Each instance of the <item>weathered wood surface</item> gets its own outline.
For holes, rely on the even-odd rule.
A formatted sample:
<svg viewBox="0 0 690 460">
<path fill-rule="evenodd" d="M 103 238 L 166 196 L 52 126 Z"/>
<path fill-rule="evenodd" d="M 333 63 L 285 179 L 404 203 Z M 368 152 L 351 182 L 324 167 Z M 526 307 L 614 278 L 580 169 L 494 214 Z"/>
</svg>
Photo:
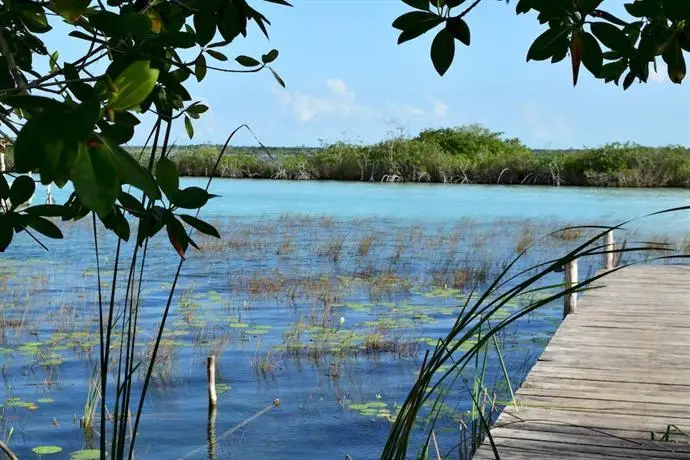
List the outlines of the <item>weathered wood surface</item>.
<svg viewBox="0 0 690 460">
<path fill-rule="evenodd" d="M 491 431 L 500 458 L 511 460 L 592 459 L 690 459 L 690 267 L 674 266 L 649 266 L 623 269 L 604 278 L 598 283 L 603 288 L 590 291 L 579 299 L 577 311 L 565 319 L 516 395 L 517 403 L 506 408 Z M 674 425 L 686 434 L 672 434 L 669 441 L 651 440 L 651 432 L 664 433 L 669 425 Z M 479 460 L 496 458 L 488 439 L 473 458 Z"/>
</svg>

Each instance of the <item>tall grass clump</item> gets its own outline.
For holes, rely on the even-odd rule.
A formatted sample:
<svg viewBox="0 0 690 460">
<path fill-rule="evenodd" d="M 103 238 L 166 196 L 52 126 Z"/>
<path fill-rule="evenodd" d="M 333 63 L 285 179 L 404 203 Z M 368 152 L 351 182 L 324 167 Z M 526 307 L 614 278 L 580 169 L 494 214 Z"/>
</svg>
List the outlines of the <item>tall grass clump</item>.
<svg viewBox="0 0 690 460">
<path fill-rule="evenodd" d="M 612 143 L 594 148 L 562 150 L 531 150 L 517 139 L 504 137 L 502 133 L 475 124 L 453 128 L 427 129 L 413 137 L 398 136 L 372 144 L 358 144 L 338 142 L 317 147 L 270 147 L 270 156 L 265 149 L 253 147 L 229 147 L 216 167 L 216 159 L 221 147 L 214 145 L 192 145 L 171 149 L 170 158 L 177 164 L 180 175 L 185 176 L 303 180 L 326 180 L 392 182 L 415 182 L 629 187 L 690 187 L 690 154 L 687 148 L 680 146 L 649 147 L 631 143 Z M 12 169 L 14 164 L 12 149 L 9 145 L 6 155 L 7 168 Z"/>
<path fill-rule="evenodd" d="M 645 243 L 624 245 L 612 251 L 601 244 L 608 230 L 620 229 L 625 223 L 611 228 L 590 227 L 594 234 L 563 256 L 523 270 L 517 268 L 519 260 L 526 254 L 523 250 L 493 280 L 484 291 L 468 298 L 455 322 L 446 336 L 438 339 L 437 345 L 425 355 L 418 377 L 399 409 L 381 456 L 382 460 L 402 460 L 408 458 L 409 451 L 419 445 L 420 459 L 425 456 L 433 437 L 434 428 L 441 414 L 443 400 L 449 391 L 467 391 L 472 397 L 469 424 L 458 446 L 464 458 L 471 458 L 480 444 L 488 442 L 498 459 L 498 453 L 488 430 L 494 419 L 496 402 L 492 400 L 483 383 L 487 348 L 496 343 L 496 337 L 509 326 L 530 313 L 569 294 L 586 291 L 596 280 L 636 262 L 621 265 L 611 271 L 594 274 L 571 286 L 561 284 L 545 286 L 548 276 L 561 270 L 567 264 L 582 257 L 601 256 L 609 252 L 622 253 L 642 253 L 658 251 L 658 247 Z M 506 316 L 501 314 L 505 307 L 516 302 L 523 305 Z M 668 259 L 682 256 L 661 254 L 651 260 Z M 474 372 L 474 377 L 469 383 L 462 375 L 469 370 Z M 510 383 L 499 349 L 499 358 L 505 379 Z M 431 415 L 425 414 L 422 409 L 432 404 Z M 420 425 L 418 419 L 424 416 L 430 422 Z"/>
<path fill-rule="evenodd" d="M 271 156 L 262 149 L 251 147 L 232 147 L 215 167 L 220 145 L 199 145 L 178 147 L 169 154 L 183 176 L 301 180 L 333 180 L 350 181 L 503 184 L 627 187 L 690 187 L 690 154 L 687 148 L 680 146 L 649 147 L 631 143 L 612 143 L 594 148 L 563 150 L 531 150 L 515 138 L 509 138 L 479 125 L 471 125 L 454 128 L 428 129 L 413 137 L 399 136 L 369 145 L 338 142 L 320 147 L 270 147 Z M 14 164 L 12 148 L 8 147 L 6 161 L 11 170 Z"/>
</svg>

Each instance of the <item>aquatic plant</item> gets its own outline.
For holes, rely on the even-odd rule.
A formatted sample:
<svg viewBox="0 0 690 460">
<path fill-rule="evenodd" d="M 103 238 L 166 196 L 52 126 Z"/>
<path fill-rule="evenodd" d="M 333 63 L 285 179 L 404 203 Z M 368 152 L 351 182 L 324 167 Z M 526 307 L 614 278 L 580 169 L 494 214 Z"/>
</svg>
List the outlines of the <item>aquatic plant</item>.
<svg viewBox="0 0 690 460">
<path fill-rule="evenodd" d="M 482 384 L 483 380 L 481 371 L 484 367 L 487 346 L 502 331 L 521 318 L 566 295 L 586 290 L 594 282 L 607 275 L 636 262 L 629 262 L 612 270 L 588 276 L 573 286 L 563 286 L 555 292 L 550 291 L 545 298 L 531 300 L 528 304 L 519 306 L 513 313 L 502 319 L 496 318 L 497 312 L 522 296 L 537 293 L 544 289 L 537 283 L 574 260 L 614 252 L 618 254 L 626 252 L 639 253 L 657 250 L 652 244 L 637 244 L 612 250 L 598 243 L 609 230 L 620 229 L 625 223 L 599 231 L 563 256 L 527 269 L 511 270 L 526 253 L 521 253 L 493 280 L 487 288 L 468 298 L 451 329 L 445 337 L 439 338 L 435 348 L 426 354 L 417 379 L 404 402 L 401 406 L 382 453 L 382 459 L 406 459 L 421 408 L 430 401 L 442 401 L 448 385 L 452 387 L 464 370 L 473 364 L 473 368 L 480 371 L 479 378 L 474 381 L 471 392 L 473 404 L 471 418 L 475 425 L 471 427 L 470 454 L 487 437 L 498 458 L 489 430 L 492 412 L 486 409 L 495 406 Z M 439 413 L 437 408 L 432 422 L 423 429 L 421 453 L 427 450 Z M 476 342 L 468 349 L 462 345 L 476 337 Z M 681 256 L 658 256 L 662 259 Z"/>
</svg>

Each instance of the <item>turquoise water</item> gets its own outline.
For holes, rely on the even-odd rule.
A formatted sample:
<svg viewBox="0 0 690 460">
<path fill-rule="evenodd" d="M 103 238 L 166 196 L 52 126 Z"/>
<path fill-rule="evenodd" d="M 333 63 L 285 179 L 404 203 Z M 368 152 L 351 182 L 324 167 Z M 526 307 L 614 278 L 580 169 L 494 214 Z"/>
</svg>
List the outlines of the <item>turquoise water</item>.
<svg viewBox="0 0 690 460">
<path fill-rule="evenodd" d="M 656 211 L 689 204 L 687 190 L 653 190 L 444 185 L 419 185 L 233 180 L 215 180 L 211 190 L 222 197 L 212 200 L 203 213 L 226 235 L 222 243 L 200 239 L 205 251 L 190 253 L 169 321 L 168 349 L 170 358 L 158 371 L 141 427 L 138 458 L 175 459 L 201 447 L 191 458 L 209 458 L 204 361 L 210 353 L 219 354 L 219 380 L 223 385 L 216 421 L 217 437 L 280 398 L 282 404 L 218 442 L 215 458 L 341 459 L 348 454 L 355 460 L 377 458 L 391 425 L 384 415 L 364 413 L 356 407 L 372 402 L 392 412 L 408 391 L 428 343 L 446 333 L 472 285 L 453 287 L 458 277 L 486 270 L 488 278 L 475 277 L 480 288 L 521 243 L 534 239 L 538 244 L 520 268 L 557 255 L 577 241 L 538 238 L 562 225 L 608 225 Z M 65 450 L 53 458 L 69 458 L 68 453 L 98 444 L 79 427 L 88 380 L 97 361 L 93 245 L 93 236 L 86 222 L 69 226 L 64 241 L 47 241 L 47 253 L 22 234 L 1 260 L 0 365 L 2 371 L 0 439 L 13 432 L 10 442 L 21 458 L 32 458 L 32 447 L 54 443 Z M 518 384 L 560 321 L 560 305 L 551 305 L 521 321 L 502 338 L 511 377 Z M 141 314 L 143 330 L 151 332 L 158 321 L 176 259 L 163 234 L 152 245 Z M 682 238 L 690 233 L 690 214 L 685 211 L 642 220 L 630 226 L 638 236 L 662 234 Z M 368 353 L 362 342 L 375 333 L 409 348 Z M 459 390 L 451 405 L 456 415 L 469 407 L 467 397 Z M 457 433 L 442 431 L 439 440 L 449 448 L 457 441 Z M 285 336 L 299 330 L 302 336 L 297 348 L 286 345 Z M 102 250 L 112 263 L 112 242 L 104 238 Z M 313 356 L 310 346 L 323 341 L 323 356 Z M 490 364 L 491 380 L 500 377 L 495 358 Z M 205 185 L 202 179 L 183 179 L 183 185 Z M 583 270 L 597 269 L 597 259 L 582 264 Z M 63 199 L 67 191 L 54 191 L 56 199 Z M 40 188 L 34 202 L 43 200 Z M 364 241 L 373 245 L 364 252 Z M 147 342 L 139 350 L 145 356 Z"/>
<path fill-rule="evenodd" d="M 336 218 L 366 218 L 397 219 L 409 222 L 446 222 L 465 217 L 481 222 L 491 222 L 497 219 L 527 219 L 554 220 L 583 224 L 612 225 L 653 212 L 690 204 L 690 191 L 683 189 L 644 189 L 526 186 L 449 185 L 439 184 L 389 184 L 319 181 L 230 180 L 214 179 L 211 190 L 222 197 L 210 202 L 205 209 L 207 215 L 249 218 L 278 216 L 284 213 L 297 214 L 326 215 Z M 690 213 L 685 212 L 657 218 L 638 224 L 648 228 L 660 228 L 666 224 L 673 225 L 668 230 L 681 232 L 690 228 Z M 209 182 L 205 179 L 184 179 L 184 184 L 204 187 Z M 70 190 L 54 190 L 53 194 L 59 200 L 65 198 Z M 36 202 L 43 200 L 44 191 L 40 186 L 36 196 Z"/>
</svg>

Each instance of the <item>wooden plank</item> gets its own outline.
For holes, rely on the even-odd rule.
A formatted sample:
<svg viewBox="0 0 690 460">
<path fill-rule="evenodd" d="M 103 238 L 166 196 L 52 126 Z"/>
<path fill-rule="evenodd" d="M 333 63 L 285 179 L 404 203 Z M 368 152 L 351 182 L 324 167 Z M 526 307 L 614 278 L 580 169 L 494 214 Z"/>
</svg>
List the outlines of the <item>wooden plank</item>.
<svg viewBox="0 0 690 460">
<path fill-rule="evenodd" d="M 610 274 L 599 283 L 602 288 L 589 291 L 578 299 L 577 310 L 565 319 L 516 394 L 517 404 L 505 408 L 491 432 L 502 458 L 547 460 L 566 458 L 599 459 L 690 459 L 690 436 L 674 433 L 670 442 L 651 441 L 651 432 L 662 434 L 669 425 L 675 425 L 685 433 L 690 433 L 690 290 L 690 266 L 648 266 L 629 268 Z M 476 454 L 475 459 L 495 458 L 491 448 L 486 442 Z"/>
</svg>

